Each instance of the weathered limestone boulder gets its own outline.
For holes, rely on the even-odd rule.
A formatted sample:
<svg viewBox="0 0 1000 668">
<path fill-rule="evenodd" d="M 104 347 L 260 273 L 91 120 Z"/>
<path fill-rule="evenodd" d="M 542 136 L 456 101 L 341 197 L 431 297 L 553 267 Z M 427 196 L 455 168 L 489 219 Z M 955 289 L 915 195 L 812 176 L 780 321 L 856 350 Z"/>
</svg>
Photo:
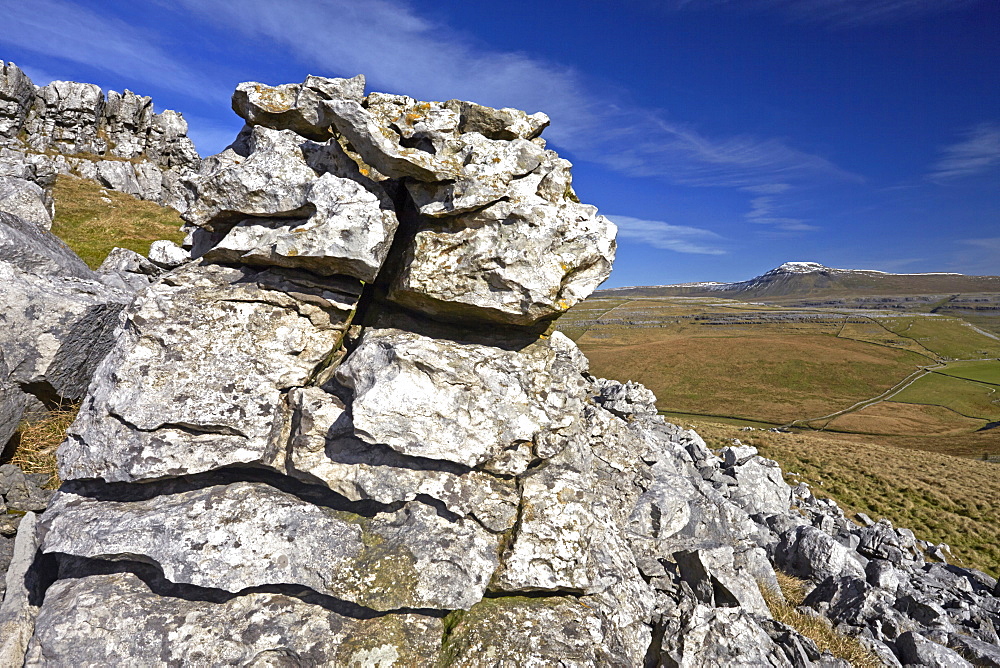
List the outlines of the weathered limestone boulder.
<svg viewBox="0 0 1000 668">
<path fill-rule="evenodd" d="M 23 271 L 41 275 L 55 275 L 86 280 L 94 280 L 94 274 L 80 258 L 62 241 L 42 228 L 13 214 L 0 210 L 0 261 L 18 268 Z"/>
<path fill-rule="evenodd" d="M 389 250 L 398 222 L 382 189 L 372 182 L 367 188 L 353 180 L 326 173 L 312 183 L 304 201 L 316 211 L 311 217 L 291 220 L 284 218 L 248 218 L 235 225 L 204 257 L 216 261 L 301 268 L 323 275 L 344 274 L 368 281 L 374 280 Z"/>
<path fill-rule="evenodd" d="M 224 228 L 250 216 L 263 217 L 297 218 L 309 211 L 307 197 L 311 186 L 318 176 L 306 161 L 302 146 L 307 141 L 290 131 L 278 131 L 259 126 L 254 128 L 247 140 L 244 156 L 230 148 L 215 158 L 218 167 L 205 175 L 191 179 L 195 200 L 185 217 L 190 223 L 213 230 L 218 226 Z"/>
<path fill-rule="evenodd" d="M 332 123 L 327 117 L 323 104 L 324 100 L 339 99 L 360 101 L 364 98 L 365 78 L 360 75 L 351 79 L 334 79 L 310 76 L 301 84 L 286 84 L 272 87 L 256 82 L 245 82 L 238 85 L 232 99 L 233 110 L 250 125 L 267 127 L 280 130 L 291 130 L 304 137 L 322 142 L 331 138 L 330 127 Z"/>
<path fill-rule="evenodd" d="M 163 273 L 161 269 L 146 258 L 132 250 L 116 247 L 111 250 L 96 272 L 107 285 L 125 290 L 136 292 L 145 288 L 154 280 Z"/>
<path fill-rule="evenodd" d="M 119 312 L 131 298 L 131 293 L 106 286 L 65 244 L 42 228 L 0 211 L 0 283 L 5 287 L 0 293 L 0 347 L 12 381 L 46 401 L 60 398 L 78 399 L 83 396 L 95 368 L 111 346 Z"/>
<path fill-rule="evenodd" d="M 778 552 L 778 562 L 792 574 L 818 582 L 830 577 L 837 577 L 843 574 L 864 579 L 864 565 L 859 555 L 836 541 L 823 531 L 810 526 L 801 526 L 786 533 Z"/>
<path fill-rule="evenodd" d="M 793 666 L 784 653 L 746 611 L 738 607 L 712 607 L 698 604 L 689 610 L 677 610 L 672 616 L 659 653 L 658 666 L 681 666 L 695 668 L 713 668 L 717 666 L 772 666 L 776 668 L 784 668 Z"/>
<path fill-rule="evenodd" d="M 34 182 L 24 179 L 8 176 L 0 176 L 0 211 L 11 214 L 45 229 L 51 229 L 53 211 L 50 205 L 51 203 L 44 189 Z"/>
<path fill-rule="evenodd" d="M 181 247 L 169 240 L 158 240 L 151 243 L 148 255 L 148 260 L 155 265 L 163 269 L 173 269 L 191 260 L 190 254 Z"/>
<path fill-rule="evenodd" d="M 355 436 L 349 412 L 340 398 L 316 387 L 293 388 L 288 399 L 293 411 L 291 440 L 287 464 L 288 474 L 307 483 L 321 484 L 352 501 L 372 500 L 385 505 L 422 497 L 439 501 L 451 512 L 463 517 L 471 515 L 489 530 L 499 532 L 511 529 L 517 517 L 519 498 L 514 481 L 445 462 L 403 455 L 386 446 L 366 443 Z"/>
<path fill-rule="evenodd" d="M 358 617 L 324 597 L 263 593 L 221 597 L 187 595 L 186 589 L 152 587 L 130 571 L 60 580 L 49 590 L 26 661 L 28 665 L 140 665 L 144 664 L 274 666 L 288 665 L 399 666 L 433 665 L 438 653 L 443 626 L 440 618 L 411 613 Z"/>
<path fill-rule="evenodd" d="M 31 597 L 37 586 L 37 574 L 32 572 L 38 546 L 37 519 L 35 513 L 29 511 L 23 518 L 15 541 L 13 554 L 5 576 L 6 587 L 0 607 L 0 666 L 16 666 L 21 665 L 35 626 L 35 616 L 38 612 L 39 602 Z"/>
<path fill-rule="evenodd" d="M 485 464 L 524 443 L 533 448 L 559 448 L 559 432 L 569 432 L 584 403 L 586 387 L 582 374 L 586 369 L 586 360 L 572 342 L 559 332 L 517 352 L 485 346 L 447 341 L 398 330 L 367 329 L 358 346 L 336 372 L 337 381 L 353 391 L 352 414 L 355 435 L 367 443 L 384 444 L 403 455 L 454 462 L 469 467 Z"/>
<path fill-rule="evenodd" d="M 321 373 L 344 335 L 360 292 L 359 282 L 342 281 L 319 284 L 309 278 L 276 270 L 259 271 L 190 263 L 145 290 L 125 312 L 125 326 L 98 375 L 68 439 L 76 446 L 60 449 L 61 479 L 100 478 L 109 481 L 129 481 L 197 473 L 232 464 L 252 464 L 282 467 L 285 455 L 280 417 L 287 411 L 286 393 Z"/>
<path fill-rule="evenodd" d="M 126 501 L 107 501 L 66 490 L 58 493 L 45 517 L 42 551 L 108 560 L 124 555 L 159 566 L 168 581 L 236 593 L 262 585 L 301 585 L 321 594 L 381 611 L 405 608 L 466 609 L 481 599 L 497 561 L 498 538 L 473 521 L 441 517 L 432 506 L 414 501 L 397 510 L 361 514 L 305 500 L 262 483 L 240 482 L 173 493 L 163 485 L 154 498 Z M 177 546 L 191 546 L 198 554 L 196 559 Z M 448 536 L 447 544 L 440 544 L 441 536 Z"/>
<path fill-rule="evenodd" d="M 509 325 L 529 325 L 558 316 L 590 294 L 608 276 L 614 255 L 616 227 L 593 208 L 567 200 L 558 207 L 530 196 L 524 201 L 504 200 L 479 211 L 425 224 L 406 253 L 403 267 L 391 286 L 389 298 L 401 305 L 444 319 L 470 322 L 491 321 Z"/>
<path fill-rule="evenodd" d="M 24 393 L 10 378 L 10 370 L 5 361 L 2 350 L 0 350 L 0 453 L 14 434 L 20 422 L 27 403 L 27 398 Z"/>
<path fill-rule="evenodd" d="M 532 598 L 520 596 L 484 599 L 465 614 L 446 638 L 441 649 L 441 664 L 451 666 L 502 666 L 513 665 L 538 667 L 556 665 L 579 666 L 637 665 L 637 648 L 623 646 L 608 627 L 608 620 L 585 600 L 568 597 Z M 546 629 L 562 629 L 557 633 L 548 633 Z"/>
</svg>

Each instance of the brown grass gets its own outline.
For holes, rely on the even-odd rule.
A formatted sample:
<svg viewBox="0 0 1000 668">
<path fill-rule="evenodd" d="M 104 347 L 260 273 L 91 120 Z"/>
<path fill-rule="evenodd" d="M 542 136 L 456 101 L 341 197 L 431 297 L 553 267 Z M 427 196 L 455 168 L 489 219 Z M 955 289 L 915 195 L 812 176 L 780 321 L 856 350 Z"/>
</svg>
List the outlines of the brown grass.
<svg viewBox="0 0 1000 668">
<path fill-rule="evenodd" d="M 781 423 L 822 416 L 882 393 L 928 359 L 911 352 L 805 331 L 793 333 L 763 326 L 739 336 L 718 333 L 714 336 L 674 333 L 660 329 L 620 329 L 591 330 L 579 338 L 578 343 L 591 362 L 591 373 L 621 381 L 635 380 L 649 387 L 657 397 L 660 409 L 678 412 L 734 416 Z"/>
<path fill-rule="evenodd" d="M 57 474 L 56 451 L 65 438 L 66 431 L 75 419 L 80 406 L 77 404 L 49 411 L 45 417 L 38 420 L 22 422 L 8 447 L 9 454 L 5 454 L 3 463 L 10 463 L 18 466 L 26 473 L 49 475 L 49 479 L 45 487 L 53 489 L 61 485 Z"/>
<path fill-rule="evenodd" d="M 1000 518 L 1000 465 L 976 460 L 885 445 L 878 437 L 836 438 L 829 433 L 809 432 L 798 433 L 742 432 L 735 426 L 706 422 L 694 422 L 695 427 L 713 448 L 725 445 L 738 438 L 757 447 L 762 455 L 780 462 L 790 482 L 798 480 L 809 484 L 815 495 L 834 499 L 846 513 L 864 512 L 876 519 L 884 516 L 898 526 L 912 529 L 918 537 L 935 543 L 944 542 L 951 546 L 957 564 L 1000 575 L 1000 546 L 996 539 Z"/>
<path fill-rule="evenodd" d="M 860 668 L 877 668 L 883 665 L 877 656 L 864 647 L 858 639 L 835 632 L 827 624 L 813 616 L 800 613 L 795 609 L 803 602 L 806 582 L 780 571 L 775 571 L 784 601 L 772 590 L 767 587 L 761 587 L 764 598 L 774 618 L 778 621 L 790 626 L 804 636 L 814 641 L 819 649 L 846 660 L 853 666 Z"/>
<path fill-rule="evenodd" d="M 886 401 L 875 404 L 858 411 L 840 416 L 828 422 L 824 428 L 872 434 L 918 436 L 927 434 L 944 435 L 951 435 L 972 432 L 985 425 L 985 420 L 967 417 L 945 407 L 933 405 L 924 405 Z"/>
<path fill-rule="evenodd" d="M 64 241 L 92 268 L 98 268 L 113 247 L 122 247 L 147 255 L 152 240 L 169 239 L 180 244 L 184 235 L 178 231 L 183 222 L 175 210 L 151 202 L 138 200 L 128 195 L 104 188 L 92 181 L 64 175 L 59 175 L 54 186 L 56 209 L 52 232 Z"/>
</svg>

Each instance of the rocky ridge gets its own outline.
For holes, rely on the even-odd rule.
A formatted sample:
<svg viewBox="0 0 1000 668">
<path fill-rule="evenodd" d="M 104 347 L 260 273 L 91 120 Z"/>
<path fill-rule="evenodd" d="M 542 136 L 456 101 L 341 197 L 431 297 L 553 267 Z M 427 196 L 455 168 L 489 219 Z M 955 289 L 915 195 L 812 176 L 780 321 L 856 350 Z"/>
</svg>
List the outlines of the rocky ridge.
<svg viewBox="0 0 1000 668">
<path fill-rule="evenodd" d="M 860 638 L 888 665 L 999 665 L 1000 590 L 989 575 L 925 560 L 923 544 L 885 522 L 853 524 L 833 505 L 785 483 L 779 466 L 738 443 L 714 454 L 696 434 L 663 421 L 647 388 L 592 377 L 576 345 L 549 325 L 595 289 L 611 270 L 615 228 L 572 193 L 569 164 L 544 146 L 545 116 L 460 102 L 429 102 L 365 91 L 364 80 L 310 77 L 300 85 L 240 84 L 232 106 L 248 123 L 232 146 L 188 177 L 187 249 L 158 248 L 148 259 L 121 253 L 108 259 L 104 274 L 132 290 L 58 459 L 63 485 L 40 517 L 27 514 L 18 533 L 0 614 L 0 665 L 289 665 L 595 666 L 844 665 L 772 617 L 761 591 L 776 588 L 775 565 L 812 582 L 805 609 Z"/>
<path fill-rule="evenodd" d="M 38 87 L 14 64 L 0 61 L 0 166 L 0 200 L 6 210 L 19 201 L 20 216 L 48 227 L 52 222 L 52 201 L 46 195 L 42 209 L 35 206 L 32 195 L 38 190 L 47 191 L 57 174 L 69 174 L 94 180 L 106 187 L 181 210 L 187 207 L 189 195 L 182 183 L 183 178 L 197 171 L 201 160 L 187 134 L 187 124 L 179 113 L 168 110 L 155 114 L 151 98 L 128 91 L 104 93 L 98 86 L 86 83 L 55 81 L 45 86 Z"/>
</svg>

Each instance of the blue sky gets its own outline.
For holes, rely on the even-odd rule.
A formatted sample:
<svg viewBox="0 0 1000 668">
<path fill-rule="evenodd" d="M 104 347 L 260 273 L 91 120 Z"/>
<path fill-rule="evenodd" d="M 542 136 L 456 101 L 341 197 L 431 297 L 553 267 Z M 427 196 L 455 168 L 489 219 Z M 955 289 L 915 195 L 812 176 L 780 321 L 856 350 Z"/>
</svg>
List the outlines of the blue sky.
<svg viewBox="0 0 1000 668">
<path fill-rule="evenodd" d="M 790 260 L 899 272 L 955 271 L 973 274 L 1000 274 L 1000 2 L 994 0 L 546 0 L 497 2 L 422 0 L 101 0 L 0 0 L 0 58 L 19 64 L 39 84 L 55 79 L 86 81 L 152 96 L 158 108 L 183 111 L 202 156 L 219 151 L 234 138 L 242 123 L 229 109 L 229 96 L 239 81 L 300 82 L 308 75 L 367 76 L 369 90 L 403 93 L 422 99 L 458 98 L 549 113 L 554 122 L 543 136 L 573 163 L 576 192 L 620 225 L 618 261 L 606 287 L 747 278 Z"/>
</svg>

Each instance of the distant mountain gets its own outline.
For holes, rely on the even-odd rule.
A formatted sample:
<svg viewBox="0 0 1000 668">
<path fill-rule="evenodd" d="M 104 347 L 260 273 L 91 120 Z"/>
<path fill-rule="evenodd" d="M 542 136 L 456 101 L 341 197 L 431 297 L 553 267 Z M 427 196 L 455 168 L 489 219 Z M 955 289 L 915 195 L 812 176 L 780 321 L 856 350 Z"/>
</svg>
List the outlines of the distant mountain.
<svg viewBox="0 0 1000 668">
<path fill-rule="evenodd" d="M 811 299 L 916 295 L 939 295 L 1000 292 L 1000 276 L 972 276 L 954 273 L 895 274 L 872 270 L 860 270 L 831 268 L 815 262 L 786 262 L 780 266 L 752 279 L 733 283 L 709 282 L 654 286 L 616 288 L 597 291 L 594 297 L 650 297 L 671 296 L 714 297 L 738 299 Z"/>
</svg>

